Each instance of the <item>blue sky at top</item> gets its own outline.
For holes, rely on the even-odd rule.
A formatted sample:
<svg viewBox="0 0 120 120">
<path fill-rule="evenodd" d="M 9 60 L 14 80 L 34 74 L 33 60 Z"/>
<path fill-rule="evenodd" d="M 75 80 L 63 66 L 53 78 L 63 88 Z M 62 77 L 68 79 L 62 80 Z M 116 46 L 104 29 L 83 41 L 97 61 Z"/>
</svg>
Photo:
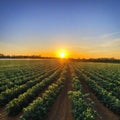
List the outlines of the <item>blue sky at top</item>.
<svg viewBox="0 0 120 120">
<path fill-rule="evenodd" d="M 0 3 L 0 42 L 2 46 L 5 46 L 3 52 L 8 51 L 12 46 L 12 54 L 15 46 L 17 46 L 20 50 L 20 47 L 35 49 L 41 51 L 44 44 L 44 50 L 52 51 L 51 48 L 54 48 L 54 45 L 60 44 L 65 47 L 68 46 L 69 49 L 74 49 L 78 52 L 92 52 L 89 54 L 93 55 L 93 54 L 97 55 L 97 51 L 101 52 L 108 53 L 109 58 L 109 53 L 113 50 L 117 58 L 118 52 L 120 45 L 113 49 L 114 46 L 116 46 L 116 40 L 118 45 L 120 41 L 119 39 L 120 35 L 120 1 L 118 0 L 65 0 L 57 1 L 53 0 L 49 1 L 35 0 L 1 0 Z M 103 46 L 109 47 L 108 52 Z M 100 44 L 100 46 L 97 45 Z"/>
</svg>

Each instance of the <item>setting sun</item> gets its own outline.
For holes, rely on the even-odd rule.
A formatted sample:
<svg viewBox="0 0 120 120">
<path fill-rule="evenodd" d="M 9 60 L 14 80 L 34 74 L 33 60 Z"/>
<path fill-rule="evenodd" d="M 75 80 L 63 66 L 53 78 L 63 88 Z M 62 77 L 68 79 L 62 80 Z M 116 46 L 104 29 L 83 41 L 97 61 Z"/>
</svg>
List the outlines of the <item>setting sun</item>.
<svg viewBox="0 0 120 120">
<path fill-rule="evenodd" d="M 63 52 L 61 52 L 60 55 L 61 58 L 65 58 L 65 53 Z"/>
<path fill-rule="evenodd" d="M 68 58 L 68 53 L 65 49 L 61 49 L 59 50 L 58 50 L 56 54 L 58 56 L 56 57 L 63 58 Z"/>
</svg>

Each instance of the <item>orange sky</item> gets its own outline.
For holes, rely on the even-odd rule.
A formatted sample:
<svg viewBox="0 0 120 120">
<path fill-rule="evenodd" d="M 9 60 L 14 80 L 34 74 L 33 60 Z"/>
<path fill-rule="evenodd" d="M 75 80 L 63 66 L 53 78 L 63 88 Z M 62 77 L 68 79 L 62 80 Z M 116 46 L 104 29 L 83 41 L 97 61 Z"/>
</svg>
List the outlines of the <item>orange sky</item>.
<svg viewBox="0 0 120 120">
<path fill-rule="evenodd" d="M 64 50 L 66 51 L 68 57 L 73 58 L 109 58 L 113 57 L 116 58 L 120 58 L 120 46 L 119 48 L 120 39 L 111 39 L 111 36 L 107 35 L 105 36 L 107 37 L 101 36 L 97 38 L 89 38 L 83 37 L 85 38 L 78 37 L 80 38 L 61 37 L 47 38 L 48 40 L 40 42 L 39 41 L 35 41 L 36 38 L 19 38 L 19 41 L 22 40 L 22 42 L 15 41 L 14 38 L 13 41 L 6 42 L 5 40 L 0 41 L 0 53 L 2 53 L 6 55 L 37 55 L 54 57 L 59 56 L 59 51 Z M 95 41 L 97 39 L 100 41 Z M 29 43 L 28 41 L 29 39 Z"/>
<path fill-rule="evenodd" d="M 60 51 L 64 49 L 63 48 L 61 49 L 62 48 L 48 49 L 44 49 L 42 50 L 38 48 L 35 49 L 31 48 L 27 48 L 27 47 L 25 48 L 20 46 L 18 47 L 19 46 L 14 47 L 10 47 L 6 46 L 8 47 L 1 50 L 0 49 L 0 53 L 2 53 L 6 55 L 38 55 L 52 57 L 59 57 Z M 115 51 L 110 52 L 102 50 L 90 51 L 83 50 L 79 51 L 77 50 L 64 48 L 65 53 L 68 59 L 69 58 L 102 58 L 104 57 L 109 58 L 113 57 L 118 58 L 120 58 L 120 54 L 119 54 Z"/>
</svg>

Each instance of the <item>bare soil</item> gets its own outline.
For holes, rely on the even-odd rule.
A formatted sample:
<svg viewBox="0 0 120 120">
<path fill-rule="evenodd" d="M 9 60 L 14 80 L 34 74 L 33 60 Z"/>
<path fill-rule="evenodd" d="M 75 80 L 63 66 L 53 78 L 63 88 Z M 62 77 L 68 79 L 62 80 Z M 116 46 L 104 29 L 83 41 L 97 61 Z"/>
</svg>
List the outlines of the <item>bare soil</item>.
<svg viewBox="0 0 120 120">
<path fill-rule="evenodd" d="M 67 80 L 66 80 L 64 88 L 62 90 L 56 100 L 53 106 L 48 114 L 47 118 L 45 119 L 48 120 L 73 120 L 73 117 L 71 111 L 71 104 L 69 99 L 68 98 L 67 92 L 72 89 L 71 82 L 71 73 L 69 67 L 68 69 L 67 76 Z"/>
</svg>

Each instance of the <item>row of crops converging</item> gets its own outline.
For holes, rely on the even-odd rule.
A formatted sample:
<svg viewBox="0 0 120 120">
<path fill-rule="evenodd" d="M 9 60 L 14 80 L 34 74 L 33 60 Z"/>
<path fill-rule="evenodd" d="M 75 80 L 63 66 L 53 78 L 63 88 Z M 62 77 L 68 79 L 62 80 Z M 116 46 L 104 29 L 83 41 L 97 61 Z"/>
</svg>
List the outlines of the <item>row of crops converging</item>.
<svg viewBox="0 0 120 120">
<path fill-rule="evenodd" d="M 69 99 L 72 107 L 71 112 L 75 120 L 95 120 L 96 116 L 102 118 L 97 112 L 94 108 L 94 102 L 91 98 L 90 93 L 83 93 L 84 86 L 82 86 L 81 82 L 84 82 L 92 91 L 100 102 L 105 106 L 115 113 L 119 115 L 120 113 L 120 65 L 118 64 L 91 63 L 73 62 L 60 62 L 56 60 L 43 60 L 33 61 L 35 60 L 27 61 L 16 61 L 0 61 L 0 107 L 5 109 L 7 116 L 15 116 L 20 114 L 19 119 L 22 120 L 44 120 L 56 100 L 58 95 L 61 94 L 61 91 L 67 83 L 65 82 L 68 78 L 67 76 L 69 75 L 71 79 L 69 82 L 73 85 L 70 91 L 67 91 L 67 96 Z M 70 71 L 70 76 L 68 73 L 68 68 Z"/>
</svg>

